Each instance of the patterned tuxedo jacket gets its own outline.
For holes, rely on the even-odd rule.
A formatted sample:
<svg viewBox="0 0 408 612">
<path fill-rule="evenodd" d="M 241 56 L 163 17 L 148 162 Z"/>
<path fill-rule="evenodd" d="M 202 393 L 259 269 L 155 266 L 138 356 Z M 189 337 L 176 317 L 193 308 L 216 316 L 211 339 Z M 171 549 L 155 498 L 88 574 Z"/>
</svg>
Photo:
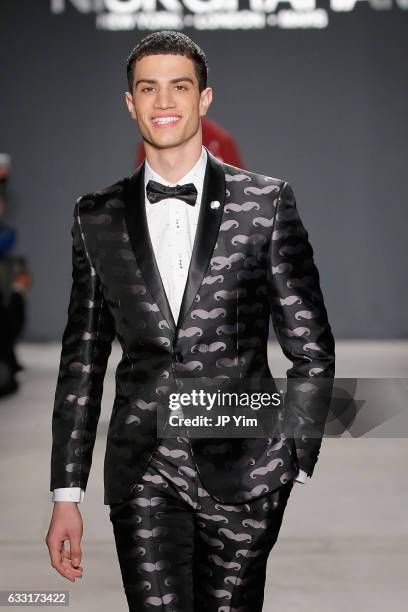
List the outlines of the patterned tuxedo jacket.
<svg viewBox="0 0 408 612">
<path fill-rule="evenodd" d="M 300 467 L 311 476 L 318 457 L 329 406 L 329 396 L 318 393 L 311 383 L 317 378 L 333 382 L 334 370 L 334 343 L 307 234 L 301 222 L 291 186 L 283 180 L 243 170 L 220 161 L 209 151 L 198 224 L 185 290 L 177 323 L 173 318 L 154 255 L 146 219 L 143 162 L 133 174 L 100 191 L 84 195 L 76 201 L 72 231 L 72 285 L 66 326 L 64 330 L 52 421 L 51 488 L 87 486 L 100 411 L 104 377 L 113 339 L 117 336 L 124 353 L 115 373 L 116 394 L 109 425 L 104 465 L 104 504 L 120 503 L 137 486 L 160 440 L 155 429 L 158 398 L 167 385 L 188 378 L 256 380 L 273 379 L 266 359 L 270 316 L 283 353 L 291 360 L 285 410 L 291 408 L 297 436 L 272 438 L 191 439 L 193 454 L 204 486 L 221 503 L 241 503 L 256 499 L 295 477 Z"/>
</svg>

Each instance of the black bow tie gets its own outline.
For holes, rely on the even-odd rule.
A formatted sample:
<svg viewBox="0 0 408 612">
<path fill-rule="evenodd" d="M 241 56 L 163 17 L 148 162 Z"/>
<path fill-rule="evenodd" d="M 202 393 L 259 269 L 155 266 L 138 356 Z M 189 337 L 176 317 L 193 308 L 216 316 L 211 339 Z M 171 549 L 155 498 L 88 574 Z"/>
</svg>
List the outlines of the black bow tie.
<svg viewBox="0 0 408 612">
<path fill-rule="evenodd" d="M 197 190 L 194 184 L 190 183 L 181 185 L 177 185 L 173 187 L 164 185 L 153 180 L 149 180 L 146 187 L 147 198 L 152 204 L 166 198 L 175 198 L 180 199 L 193 206 L 195 205 L 197 196 Z"/>
</svg>

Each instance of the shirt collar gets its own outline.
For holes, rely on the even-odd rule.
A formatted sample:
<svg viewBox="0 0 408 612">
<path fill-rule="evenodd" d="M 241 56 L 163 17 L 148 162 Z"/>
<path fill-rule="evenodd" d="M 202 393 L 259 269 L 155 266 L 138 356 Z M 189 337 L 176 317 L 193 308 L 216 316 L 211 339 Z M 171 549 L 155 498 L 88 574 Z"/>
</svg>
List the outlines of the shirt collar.
<svg viewBox="0 0 408 612">
<path fill-rule="evenodd" d="M 155 172 L 146 159 L 145 160 L 144 182 L 146 187 L 149 180 L 154 180 L 168 186 L 174 186 L 177 184 L 183 184 L 191 182 L 196 186 L 198 192 L 201 193 L 202 191 L 207 161 L 207 152 L 204 146 L 202 144 L 202 151 L 200 157 L 194 165 L 183 177 L 179 179 L 177 183 L 171 183 L 167 181 L 156 172 Z"/>
</svg>

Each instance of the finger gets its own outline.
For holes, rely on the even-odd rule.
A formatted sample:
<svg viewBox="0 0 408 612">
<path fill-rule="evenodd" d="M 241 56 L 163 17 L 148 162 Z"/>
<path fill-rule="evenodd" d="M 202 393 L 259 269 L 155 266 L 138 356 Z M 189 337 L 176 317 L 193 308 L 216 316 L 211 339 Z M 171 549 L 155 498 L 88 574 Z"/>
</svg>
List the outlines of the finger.
<svg viewBox="0 0 408 612">
<path fill-rule="evenodd" d="M 62 564 L 63 570 L 71 576 L 74 576 L 78 578 L 82 578 L 83 568 L 81 567 L 76 568 L 72 567 L 70 559 L 64 559 L 63 563 Z"/>
<path fill-rule="evenodd" d="M 71 565 L 69 557 L 69 551 L 65 547 L 65 540 L 61 543 L 60 556 L 60 564 L 58 569 L 59 573 L 73 582 L 75 582 L 75 576 L 77 576 L 76 571 Z"/>
<path fill-rule="evenodd" d="M 75 572 L 83 573 L 83 567 L 79 565 L 78 567 L 72 567 L 70 556 L 70 553 L 68 549 L 64 548 L 62 552 L 63 556 L 63 563 L 64 563 L 66 567 L 69 567 Z"/>
<path fill-rule="evenodd" d="M 54 569 L 64 577 L 74 582 L 73 568 L 64 566 L 64 540 L 60 541 L 59 540 L 51 539 L 48 544 L 48 547 L 51 560 L 51 564 Z"/>
<path fill-rule="evenodd" d="M 71 565 L 75 568 L 77 568 L 80 564 L 82 555 L 80 545 L 80 538 L 76 536 L 72 536 L 70 540 L 70 555 Z"/>
</svg>

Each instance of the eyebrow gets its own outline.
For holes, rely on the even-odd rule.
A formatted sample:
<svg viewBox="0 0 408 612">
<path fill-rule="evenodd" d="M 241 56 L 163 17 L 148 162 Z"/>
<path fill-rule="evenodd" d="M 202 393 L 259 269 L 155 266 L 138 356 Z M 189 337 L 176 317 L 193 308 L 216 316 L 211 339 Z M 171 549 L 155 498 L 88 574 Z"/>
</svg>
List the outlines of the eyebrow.
<svg viewBox="0 0 408 612">
<path fill-rule="evenodd" d="M 175 78 L 170 80 L 170 83 L 177 83 L 183 81 L 187 81 L 194 85 L 194 84 L 193 80 L 189 77 L 185 76 L 187 77 L 181 77 Z M 143 82 L 151 84 L 155 84 L 159 82 L 155 79 L 139 79 L 134 85 L 134 87 L 137 87 L 139 83 Z"/>
</svg>

